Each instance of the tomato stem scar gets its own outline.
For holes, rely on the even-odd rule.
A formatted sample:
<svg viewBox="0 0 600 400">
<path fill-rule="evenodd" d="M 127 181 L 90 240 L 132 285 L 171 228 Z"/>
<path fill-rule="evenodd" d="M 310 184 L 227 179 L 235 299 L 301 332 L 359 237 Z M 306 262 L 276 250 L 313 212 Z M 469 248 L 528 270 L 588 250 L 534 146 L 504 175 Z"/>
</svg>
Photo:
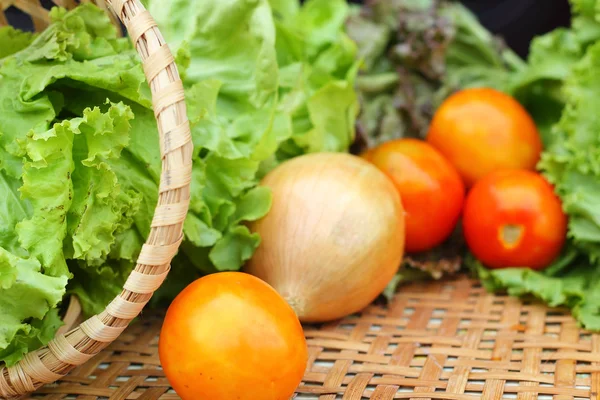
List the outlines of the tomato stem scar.
<svg viewBox="0 0 600 400">
<path fill-rule="evenodd" d="M 498 232 L 498 237 L 503 246 L 508 249 L 512 249 L 518 246 L 522 239 L 524 232 L 524 227 L 521 225 L 506 224 L 506 225 L 501 226 Z"/>
</svg>

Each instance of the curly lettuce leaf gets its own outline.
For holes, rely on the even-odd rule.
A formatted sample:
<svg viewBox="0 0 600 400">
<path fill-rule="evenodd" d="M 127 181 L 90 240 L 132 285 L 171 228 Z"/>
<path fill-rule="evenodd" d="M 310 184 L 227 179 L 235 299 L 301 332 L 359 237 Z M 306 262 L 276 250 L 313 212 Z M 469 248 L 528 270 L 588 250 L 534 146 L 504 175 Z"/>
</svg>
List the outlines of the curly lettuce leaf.
<svg viewBox="0 0 600 400">
<path fill-rule="evenodd" d="M 597 0 L 570 0 L 572 11 L 579 14 L 583 16 L 594 18 L 599 10 L 598 4 Z"/>
<path fill-rule="evenodd" d="M 22 31 L 12 27 L 13 26 L 4 26 L 0 28 L 0 41 L 3 45 L 0 49 L 0 60 L 8 56 L 16 53 L 29 46 L 35 37 L 34 33 Z"/>
<path fill-rule="evenodd" d="M 534 119 L 542 135 L 543 142 L 546 147 L 551 146 L 555 138 L 551 128 L 558 122 L 565 103 L 563 87 L 565 81 L 570 74 L 572 66 L 581 59 L 585 51 L 585 47 L 581 42 L 574 31 L 563 28 L 559 28 L 547 34 L 537 37 L 532 42 L 527 67 L 523 69 L 513 77 L 510 87 L 507 91 L 517 99 L 521 104 L 525 106 Z"/>
<path fill-rule="evenodd" d="M 154 15 L 161 27 L 162 32 L 171 48 L 178 49 L 185 44 L 192 55 L 190 65 L 186 72 L 186 83 L 190 85 L 209 79 L 218 78 L 222 83 L 220 106 L 231 114 L 265 107 L 269 103 L 273 103 L 276 95 L 278 70 L 275 51 L 275 31 L 270 7 L 267 0 L 213 0 L 204 2 L 201 8 L 186 0 L 165 1 L 146 1 L 150 13 Z"/>
<path fill-rule="evenodd" d="M 109 160 L 119 158 L 123 149 L 129 144 L 129 120 L 134 117 L 132 111 L 122 103 L 114 104 L 103 114 L 99 107 L 84 110 L 82 123 L 78 127 L 77 136 L 74 141 L 74 161 L 77 166 L 72 177 L 74 188 L 73 203 L 69 211 L 68 220 L 69 239 L 65 244 L 65 252 L 68 258 L 84 260 L 91 266 L 103 264 L 116 241 L 117 233 L 130 227 L 133 222 L 132 216 L 138 212 L 141 196 L 136 192 L 124 190 L 116 174 L 110 167 Z"/>
<path fill-rule="evenodd" d="M 41 319 L 31 319 L 29 325 L 25 330 L 18 332 L 8 346 L 4 350 L 0 350 L 0 360 L 4 360 L 7 366 L 12 366 L 22 359 L 28 352 L 46 345 L 56 336 L 56 332 L 64 325 L 58 308 L 53 308 Z"/>
<path fill-rule="evenodd" d="M 570 309 L 573 316 L 584 328 L 592 330 L 600 330 L 600 296 L 598 292 L 600 288 L 600 274 L 597 266 L 590 263 L 579 255 L 577 251 L 571 248 L 566 250 L 562 256 L 544 271 L 535 271 L 528 268 L 511 268 L 492 270 L 487 268 L 473 257 L 466 258 L 467 264 L 488 291 L 499 292 L 506 292 L 508 295 L 525 299 L 535 299 L 543 302 L 551 307 L 566 307 Z"/>
<path fill-rule="evenodd" d="M 73 190 L 72 175 L 75 167 L 72 154 L 73 148 L 74 132 L 79 124 L 78 120 L 72 121 L 67 120 L 60 124 L 56 124 L 51 130 L 36 134 L 30 134 L 25 145 L 28 160 L 23 167 L 23 184 L 19 189 L 22 197 L 32 205 L 33 211 L 31 218 L 25 219 L 16 224 L 15 228 L 18 235 L 21 246 L 28 251 L 31 257 L 37 258 L 41 263 L 45 273 L 51 276 L 70 276 L 63 251 L 63 241 L 67 234 L 67 214 L 73 200 Z"/>
<path fill-rule="evenodd" d="M 597 205 L 600 200 L 600 139 L 597 134 L 600 129 L 600 118 L 596 112 L 598 100 L 596 94 L 600 92 L 600 78 L 594 72 L 600 65 L 600 43 L 590 46 L 586 54 L 572 69 L 572 73 L 566 80 L 564 91 L 567 102 L 559 123 L 555 126 L 553 132 L 556 137 L 553 145 L 542 154 L 542 159 L 539 166 L 546 177 L 554 186 L 563 203 L 563 207 L 569 218 L 569 236 L 575 246 L 585 253 L 593 264 L 600 261 L 600 211 Z"/>
<path fill-rule="evenodd" d="M 19 60 L 34 63 L 42 63 L 49 60 L 64 62 L 71 60 L 83 61 L 95 59 L 114 54 L 128 46 L 127 39 L 123 38 L 118 39 L 116 28 L 107 17 L 105 11 L 91 4 L 85 4 L 68 12 L 65 8 L 53 7 L 49 15 L 51 24 L 34 39 L 30 46 L 15 54 Z"/>
<path fill-rule="evenodd" d="M 0 68 L 0 109 L 0 150 L 0 168 L 8 175 L 14 178 L 20 178 L 23 166 L 22 158 L 25 154 L 23 144 L 29 131 L 46 131 L 51 123 L 56 117 L 57 111 L 61 106 L 60 96 L 53 95 L 53 93 L 27 100 L 15 95 L 20 92 L 21 85 L 26 76 L 21 73 L 10 57 Z"/>
<path fill-rule="evenodd" d="M 16 228 L 20 243 L 30 256 L 39 259 L 46 274 L 53 276 L 73 276 L 71 268 L 67 268 L 67 260 L 82 260 L 90 270 L 104 269 L 109 257 L 123 259 L 130 264 L 143 243 L 140 237 L 133 241 L 124 233 L 130 228 L 139 209 L 141 198 L 140 192 L 124 188 L 109 163 L 112 158 L 116 158 L 128 141 L 129 128 L 128 119 L 133 116 L 129 108 L 122 103 L 110 105 L 103 114 L 98 107 L 84 110 L 83 117 L 66 120 L 44 133 L 32 135 L 26 145 L 29 162 L 24 165 L 23 184 L 19 190 L 23 193 L 23 197 L 33 209 L 32 217 L 18 222 Z M 117 286 L 123 287 L 125 269 L 112 272 L 121 279 L 112 279 L 113 291 L 103 290 L 104 296 L 86 296 L 82 301 L 86 315 L 106 306 L 106 298 L 118 294 Z M 86 279 L 83 273 L 74 276 L 75 284 Z M 93 279 L 87 282 L 90 286 L 106 284 Z M 153 183 L 154 197 L 155 202 L 157 186 Z"/>
<path fill-rule="evenodd" d="M 43 274 L 42 266 L 36 258 L 20 258 L 0 247 L 0 311 L 0 359 L 9 364 L 18 361 L 31 345 L 39 345 L 46 344 L 54 335 L 53 328 L 58 329 L 59 325 L 55 313 L 49 313 L 62 301 L 67 282 L 67 276 L 53 277 Z"/>
</svg>

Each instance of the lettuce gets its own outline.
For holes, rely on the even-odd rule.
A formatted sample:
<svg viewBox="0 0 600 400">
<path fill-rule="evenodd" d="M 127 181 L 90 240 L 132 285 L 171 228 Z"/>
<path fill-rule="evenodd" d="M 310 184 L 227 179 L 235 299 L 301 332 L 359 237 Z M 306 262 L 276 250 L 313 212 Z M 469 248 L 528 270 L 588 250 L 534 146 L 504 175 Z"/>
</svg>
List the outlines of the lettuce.
<svg viewBox="0 0 600 400">
<path fill-rule="evenodd" d="M 0 247 L 0 311 L 0 356 L 2 360 L 10 364 L 18 360 L 28 350 L 30 344 L 43 344 L 54 336 L 47 333 L 48 327 L 58 328 L 61 324 L 57 319 L 57 313 L 53 310 L 62 300 L 67 282 L 67 276 L 54 277 L 44 274 L 40 261 L 35 258 L 21 258 L 12 254 Z"/>
<path fill-rule="evenodd" d="M 12 366 L 26 353 L 47 343 L 61 324 L 60 312 L 67 296 L 77 294 L 87 315 L 102 309 L 118 291 L 144 241 L 134 221 L 141 221 L 148 227 L 156 200 L 157 181 L 151 178 L 153 196 L 144 197 L 140 184 L 122 179 L 132 173 L 119 167 L 125 150 L 133 144 L 134 133 L 139 137 L 145 132 L 133 132 L 140 128 L 148 128 L 149 123 L 131 123 L 136 117 L 132 110 L 148 110 L 144 116 L 152 123 L 151 133 L 156 137 L 156 124 L 152 117 L 149 93 L 137 55 L 125 39 L 117 39 L 116 30 L 103 11 L 92 5 L 84 5 L 70 12 L 55 7 L 51 12 L 52 25 L 36 37 L 4 29 L 1 34 L 13 39 L 0 65 L 0 223 L 0 361 Z M 111 279 L 111 287 L 98 277 L 106 277 L 108 271 L 119 279 Z M 82 286 L 90 291 L 83 294 Z"/>
<path fill-rule="evenodd" d="M 4 44 L 0 49 L 0 60 L 8 56 L 18 52 L 30 45 L 35 36 L 35 34 L 28 32 L 24 32 L 14 28 L 11 26 L 0 27 L 0 42 Z"/>
<path fill-rule="evenodd" d="M 595 111 L 597 106 L 597 95 L 600 91 L 600 78 L 593 71 L 600 66 L 600 42 L 591 46 L 584 57 L 573 66 L 572 73 L 566 80 L 565 87 L 566 106 L 559 122 L 554 128 L 555 142 L 543 155 L 540 167 L 549 181 L 553 183 L 563 202 L 563 206 L 569 217 L 569 236 L 575 246 L 589 256 L 590 262 L 597 264 L 600 260 L 600 211 L 597 206 L 600 195 L 600 157 L 598 132 L 600 128 L 600 119 Z"/>
<path fill-rule="evenodd" d="M 573 316 L 582 327 L 594 331 L 600 330 L 600 275 L 597 266 L 592 265 L 573 248 L 568 248 L 557 261 L 543 271 L 535 271 L 531 269 L 518 267 L 494 270 L 487 269 L 484 265 L 471 256 L 466 259 L 466 263 L 481 282 L 485 289 L 492 292 L 505 292 L 511 296 L 541 301 L 551 307 L 566 307 L 570 309 Z"/>
</svg>

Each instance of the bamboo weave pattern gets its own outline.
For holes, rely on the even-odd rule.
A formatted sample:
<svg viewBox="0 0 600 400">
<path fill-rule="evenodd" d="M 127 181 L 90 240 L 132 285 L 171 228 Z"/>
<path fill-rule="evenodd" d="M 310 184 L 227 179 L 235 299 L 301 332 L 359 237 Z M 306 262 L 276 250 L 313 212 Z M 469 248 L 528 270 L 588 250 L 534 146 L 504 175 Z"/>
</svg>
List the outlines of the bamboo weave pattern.
<svg viewBox="0 0 600 400">
<path fill-rule="evenodd" d="M 361 314 L 318 327 L 306 327 L 310 358 L 304 380 L 297 390 L 296 399 L 343 400 L 439 399 L 462 400 L 489 399 L 515 399 L 524 400 L 545 399 L 566 400 L 597 399 L 600 386 L 600 335 L 580 330 L 566 310 L 552 309 L 533 303 L 523 303 L 513 298 L 488 294 L 475 282 L 463 277 L 453 281 L 415 284 L 402 288 L 389 306 L 374 304 Z M 58 383 L 41 389 L 31 399 L 55 400 L 72 398 L 89 400 L 109 398 L 113 400 L 135 399 L 150 400 L 180 399 L 171 389 L 160 368 L 157 345 L 162 315 L 145 315 L 107 349 Z"/>
</svg>

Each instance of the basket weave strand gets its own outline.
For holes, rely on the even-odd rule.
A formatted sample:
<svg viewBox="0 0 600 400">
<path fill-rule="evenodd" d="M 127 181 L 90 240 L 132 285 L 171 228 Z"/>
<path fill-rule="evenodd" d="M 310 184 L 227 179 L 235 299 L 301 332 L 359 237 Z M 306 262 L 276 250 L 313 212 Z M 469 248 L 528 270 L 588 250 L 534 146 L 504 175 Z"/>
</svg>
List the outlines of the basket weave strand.
<svg viewBox="0 0 600 400">
<path fill-rule="evenodd" d="M 60 333 L 45 347 L 30 353 L 19 363 L 14 366 L 0 369 L 0 397 L 7 399 L 16 398 L 34 391 L 45 384 L 54 382 L 88 360 L 114 341 L 140 312 L 169 272 L 171 261 L 177 251 L 182 239 L 183 222 L 189 206 L 190 192 L 189 188 L 192 165 L 192 145 L 182 84 L 172 55 L 153 19 L 138 0 L 106 0 L 106 5 L 110 7 L 124 24 L 142 60 L 146 77 L 152 92 L 153 104 L 161 143 L 162 171 L 158 201 L 150 233 L 143 247 L 135 268 L 127 280 L 122 291 L 101 314 L 92 317 L 67 333 Z M 45 22 L 47 17 L 37 0 L 2 0 L 2 10 L 13 4 L 31 14 L 38 27 Z M 64 0 L 60 5 L 74 6 L 74 1 Z M 3 12 L 0 17 L 5 20 Z"/>
</svg>

